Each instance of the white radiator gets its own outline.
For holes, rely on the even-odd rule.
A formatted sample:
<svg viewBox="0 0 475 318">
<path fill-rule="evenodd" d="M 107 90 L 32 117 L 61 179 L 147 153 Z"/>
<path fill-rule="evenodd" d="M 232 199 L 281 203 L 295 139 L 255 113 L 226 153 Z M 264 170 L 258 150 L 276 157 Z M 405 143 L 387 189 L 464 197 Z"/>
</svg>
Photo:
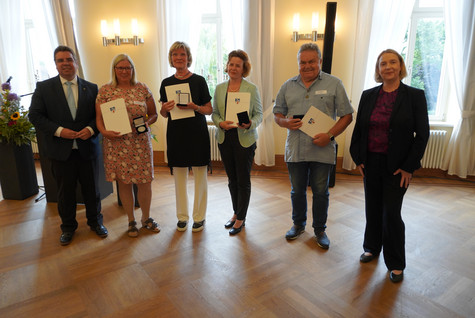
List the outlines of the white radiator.
<svg viewBox="0 0 475 318">
<path fill-rule="evenodd" d="M 429 140 L 423 157 L 421 162 L 422 168 L 438 169 L 441 167 L 443 156 L 445 153 L 445 142 L 447 134 L 447 131 L 443 130 L 430 130 Z"/>
<path fill-rule="evenodd" d="M 217 127 L 213 125 L 208 125 L 209 138 L 210 138 L 211 161 L 221 161 L 221 158 L 216 137 L 216 135 Z"/>
</svg>

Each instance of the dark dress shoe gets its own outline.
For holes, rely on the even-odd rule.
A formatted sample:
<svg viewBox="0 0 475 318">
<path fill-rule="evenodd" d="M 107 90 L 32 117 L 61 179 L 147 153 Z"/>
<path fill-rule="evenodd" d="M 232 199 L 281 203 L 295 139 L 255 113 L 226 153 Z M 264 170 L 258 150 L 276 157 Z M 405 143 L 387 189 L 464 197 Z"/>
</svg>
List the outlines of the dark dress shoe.
<svg viewBox="0 0 475 318">
<path fill-rule="evenodd" d="M 74 233 L 75 232 L 63 232 L 60 237 L 60 241 L 61 245 L 65 246 L 66 245 L 70 244 L 72 240 Z"/>
<path fill-rule="evenodd" d="M 91 230 L 95 232 L 99 237 L 104 238 L 108 236 L 108 231 L 105 226 L 101 225 L 98 225 L 94 227 L 91 227 Z"/>
<path fill-rule="evenodd" d="M 390 278 L 390 279 L 393 283 L 397 283 L 402 281 L 404 276 L 403 272 L 400 273 L 402 274 L 394 274 L 391 270 L 389 278 Z"/>
<path fill-rule="evenodd" d="M 236 220 L 231 220 L 231 219 L 223 226 L 228 229 L 229 228 L 233 227 L 233 224 L 234 226 Z"/>
<path fill-rule="evenodd" d="M 371 261 L 375 258 L 376 258 L 376 256 L 372 254 L 370 255 L 365 255 L 365 253 L 363 253 L 360 257 L 360 262 L 365 263 L 367 263 Z"/>
<path fill-rule="evenodd" d="M 294 224 L 288 232 L 286 233 L 285 238 L 288 240 L 293 240 L 299 237 L 305 230 L 305 226 L 301 226 L 297 225 Z"/>
<path fill-rule="evenodd" d="M 240 227 L 236 228 L 234 227 L 233 226 L 229 232 L 230 235 L 235 235 L 239 233 L 245 225 L 245 221 L 243 221 Z"/>
</svg>

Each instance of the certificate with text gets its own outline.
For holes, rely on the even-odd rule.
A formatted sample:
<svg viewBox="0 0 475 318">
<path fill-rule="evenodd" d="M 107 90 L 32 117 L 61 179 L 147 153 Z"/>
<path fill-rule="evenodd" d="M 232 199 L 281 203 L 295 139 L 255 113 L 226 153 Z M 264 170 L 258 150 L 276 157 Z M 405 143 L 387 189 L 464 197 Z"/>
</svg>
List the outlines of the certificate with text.
<svg viewBox="0 0 475 318">
<path fill-rule="evenodd" d="M 189 94 L 191 100 L 191 95 L 190 88 L 188 83 L 183 84 L 170 85 L 165 87 L 166 96 L 168 101 L 174 100 L 175 104 L 174 108 L 170 111 L 171 119 L 174 120 L 185 118 L 195 117 L 195 112 L 191 109 L 187 109 L 183 110 L 178 108 L 176 104 L 179 104 L 179 94 Z M 189 101 L 192 102 L 192 100 Z"/>
<path fill-rule="evenodd" d="M 103 119 L 106 130 L 115 131 L 120 132 L 120 136 L 132 132 L 131 126 L 125 102 L 123 98 L 107 102 L 100 105 Z"/>
<path fill-rule="evenodd" d="M 225 121 L 232 121 L 237 128 L 238 125 L 238 119 L 237 114 L 245 111 L 249 113 L 250 105 L 250 92 L 228 92 L 227 98 L 226 111 L 226 116 Z"/>
<path fill-rule="evenodd" d="M 299 129 L 312 138 L 316 135 L 320 133 L 327 133 L 335 124 L 335 120 L 334 120 L 326 114 L 321 111 L 315 107 L 311 106 L 305 115 L 302 120 L 302 127 Z"/>
</svg>

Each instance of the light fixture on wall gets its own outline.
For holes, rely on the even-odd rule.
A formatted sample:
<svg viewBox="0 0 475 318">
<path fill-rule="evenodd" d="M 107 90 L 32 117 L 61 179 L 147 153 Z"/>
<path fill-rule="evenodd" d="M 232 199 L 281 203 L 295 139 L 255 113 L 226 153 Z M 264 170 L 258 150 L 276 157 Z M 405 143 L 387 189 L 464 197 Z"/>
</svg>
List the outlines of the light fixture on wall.
<svg viewBox="0 0 475 318">
<path fill-rule="evenodd" d="M 311 24 L 312 28 L 312 32 L 310 33 L 303 34 L 299 33 L 300 23 L 300 15 L 299 13 L 295 13 L 293 19 L 293 32 L 291 40 L 296 43 L 299 40 L 310 40 L 314 42 L 318 40 L 322 40 L 324 38 L 324 34 L 323 33 L 319 33 L 317 32 L 319 16 L 318 12 L 313 12 L 312 15 L 312 20 Z"/>
<path fill-rule="evenodd" d="M 118 46 L 122 44 L 132 44 L 136 46 L 144 43 L 144 38 L 139 38 L 138 33 L 138 24 L 137 19 L 132 19 L 131 25 L 132 35 L 130 38 L 126 37 L 125 38 L 120 36 L 121 31 L 120 30 L 120 24 L 119 19 L 113 19 L 113 26 L 114 38 L 108 38 L 109 32 L 108 24 L 106 20 L 101 20 L 101 24 L 102 42 L 105 47 L 110 44 L 114 44 Z"/>
</svg>

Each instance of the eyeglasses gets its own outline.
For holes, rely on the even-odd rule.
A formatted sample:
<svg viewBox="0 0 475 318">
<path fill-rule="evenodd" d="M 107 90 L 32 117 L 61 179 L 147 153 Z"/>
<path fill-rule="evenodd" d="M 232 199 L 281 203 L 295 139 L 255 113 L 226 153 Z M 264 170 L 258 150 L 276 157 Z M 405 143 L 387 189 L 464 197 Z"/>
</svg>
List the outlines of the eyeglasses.
<svg viewBox="0 0 475 318">
<path fill-rule="evenodd" d="M 132 67 L 115 67 L 116 70 L 122 71 L 126 71 L 128 72 L 132 70 L 134 68 Z"/>
</svg>

